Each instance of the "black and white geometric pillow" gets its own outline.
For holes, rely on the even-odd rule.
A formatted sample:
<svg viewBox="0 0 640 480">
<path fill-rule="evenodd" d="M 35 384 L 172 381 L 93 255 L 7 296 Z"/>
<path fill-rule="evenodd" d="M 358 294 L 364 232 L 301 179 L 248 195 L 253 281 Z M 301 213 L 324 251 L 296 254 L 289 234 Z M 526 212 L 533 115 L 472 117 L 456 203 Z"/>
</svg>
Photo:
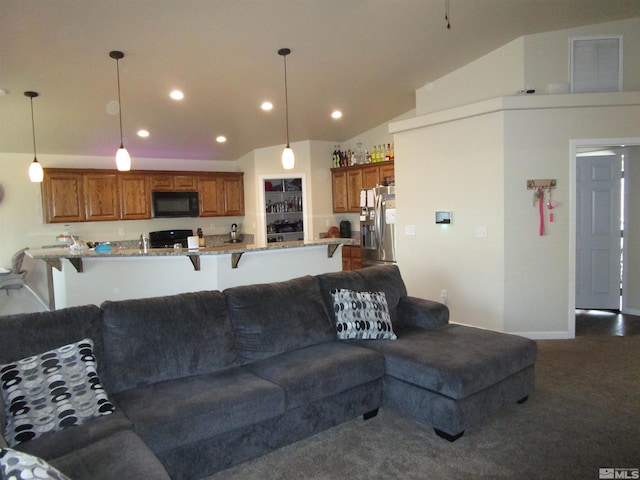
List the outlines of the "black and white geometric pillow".
<svg viewBox="0 0 640 480">
<path fill-rule="evenodd" d="M 336 319 L 336 331 L 339 339 L 390 339 L 394 340 L 397 338 L 393 330 L 388 310 L 388 306 L 384 292 L 357 292 L 346 289 L 335 289 L 331 291 Z"/>
<path fill-rule="evenodd" d="M 19 480 L 23 479 L 44 480 L 70 480 L 68 477 L 56 469 L 40 458 L 18 451 L 6 448 L 0 449 L 0 480 Z"/>
<path fill-rule="evenodd" d="M 62 430 L 69 427 L 79 425 L 94 417 L 111 414 L 114 410 L 114 406 L 109 400 L 97 374 L 96 358 L 93 353 L 93 342 L 89 339 L 82 340 L 38 355 L 25 358 L 10 364 L 0 366 L 0 383 L 5 407 L 6 423 L 5 438 L 9 446 L 14 446 L 41 436 L 46 433 Z"/>
</svg>

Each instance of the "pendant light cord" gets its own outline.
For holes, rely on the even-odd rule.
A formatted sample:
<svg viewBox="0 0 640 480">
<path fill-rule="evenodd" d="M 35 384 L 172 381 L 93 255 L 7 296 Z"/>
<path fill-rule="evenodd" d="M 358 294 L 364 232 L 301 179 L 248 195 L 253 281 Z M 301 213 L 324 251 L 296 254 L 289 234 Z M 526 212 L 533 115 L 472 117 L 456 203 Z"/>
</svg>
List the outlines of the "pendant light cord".
<svg viewBox="0 0 640 480">
<path fill-rule="evenodd" d="M 120 81 L 119 64 L 119 60 L 120 59 L 116 58 L 117 70 L 117 76 L 118 98 L 119 121 L 120 131 L 120 135 L 121 143 L 120 148 L 124 148 L 123 143 L 123 138 L 122 117 L 121 104 Z"/>
<path fill-rule="evenodd" d="M 35 126 L 34 118 L 33 103 L 33 97 L 30 98 L 31 107 L 32 127 L 33 148 L 34 150 L 34 158 L 35 160 L 37 156 L 36 151 L 36 147 Z"/>
<path fill-rule="evenodd" d="M 283 55 L 284 59 L 284 73 L 285 95 L 285 104 L 286 126 L 286 133 L 287 143 L 286 147 L 290 149 L 289 138 L 289 129 L 288 106 L 288 93 L 287 76 L 286 59 L 286 55 Z"/>
</svg>

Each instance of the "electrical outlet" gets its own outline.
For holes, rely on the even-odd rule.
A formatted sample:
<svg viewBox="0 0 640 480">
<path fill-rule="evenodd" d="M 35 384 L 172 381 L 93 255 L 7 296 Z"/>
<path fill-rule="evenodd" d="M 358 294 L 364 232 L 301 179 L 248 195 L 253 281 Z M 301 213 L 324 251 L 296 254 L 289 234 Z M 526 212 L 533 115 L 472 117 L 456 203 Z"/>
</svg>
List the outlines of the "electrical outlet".
<svg viewBox="0 0 640 480">
<path fill-rule="evenodd" d="M 118 232 L 119 236 L 123 237 L 125 235 L 125 231 L 124 227 L 119 227 Z"/>
<path fill-rule="evenodd" d="M 446 289 L 442 289 L 441 292 L 440 296 L 441 300 L 441 303 L 446 304 L 444 305 L 448 304 L 448 292 Z"/>
<path fill-rule="evenodd" d="M 416 226 L 414 225 L 405 225 L 405 235 L 410 236 L 415 236 L 416 234 Z"/>
<path fill-rule="evenodd" d="M 331 220 L 327 219 L 326 221 L 325 219 L 325 225 L 326 227 L 330 227 L 331 225 Z"/>
</svg>

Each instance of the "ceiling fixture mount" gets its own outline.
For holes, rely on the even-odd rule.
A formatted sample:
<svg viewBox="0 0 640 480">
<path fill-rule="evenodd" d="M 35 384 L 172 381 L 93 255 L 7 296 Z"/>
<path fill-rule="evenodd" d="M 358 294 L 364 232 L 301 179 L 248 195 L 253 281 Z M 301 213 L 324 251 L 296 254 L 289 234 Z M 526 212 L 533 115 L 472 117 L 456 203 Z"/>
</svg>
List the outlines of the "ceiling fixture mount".
<svg viewBox="0 0 640 480">
<path fill-rule="evenodd" d="M 119 61 L 124 57 L 124 53 L 120 51 L 111 51 L 109 54 L 110 57 L 116 60 L 117 70 L 118 101 L 118 103 L 120 134 L 120 146 L 117 151 L 116 156 L 116 166 L 119 171 L 129 171 L 131 168 L 131 159 L 129 154 L 123 144 L 122 114 L 121 101 L 120 84 Z"/>
<path fill-rule="evenodd" d="M 446 27 L 447 29 L 451 29 L 450 20 L 450 0 L 445 0 L 445 20 L 447 24 Z"/>
<path fill-rule="evenodd" d="M 282 48 L 277 51 L 279 55 L 283 56 L 284 62 L 284 74 L 285 96 L 285 105 L 286 127 L 286 138 L 287 142 L 282 154 L 282 165 L 284 169 L 293 169 L 295 165 L 295 159 L 293 151 L 290 146 L 289 141 L 289 129 L 288 106 L 288 92 L 287 79 L 286 56 L 290 54 L 291 50 L 288 48 Z"/>
<path fill-rule="evenodd" d="M 33 145 L 34 155 L 34 159 L 29 168 L 29 177 L 31 182 L 38 182 L 38 183 L 43 181 L 43 170 L 41 164 L 37 161 L 36 150 L 35 127 L 33 108 L 33 98 L 38 97 L 38 93 L 34 91 L 27 91 L 23 94 L 30 98 L 31 108 L 32 130 Z"/>
</svg>

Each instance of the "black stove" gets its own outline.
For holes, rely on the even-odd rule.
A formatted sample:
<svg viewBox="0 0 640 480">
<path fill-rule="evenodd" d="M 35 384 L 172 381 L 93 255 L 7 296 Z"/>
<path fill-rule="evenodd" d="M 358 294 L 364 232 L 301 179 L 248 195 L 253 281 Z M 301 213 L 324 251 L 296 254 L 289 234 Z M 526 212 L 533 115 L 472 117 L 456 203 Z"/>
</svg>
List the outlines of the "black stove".
<svg viewBox="0 0 640 480">
<path fill-rule="evenodd" d="M 183 248 L 188 248 L 187 237 L 193 236 L 193 230 L 166 230 L 162 231 L 149 232 L 149 240 L 150 248 L 173 248 L 176 243 L 180 243 Z"/>
</svg>

